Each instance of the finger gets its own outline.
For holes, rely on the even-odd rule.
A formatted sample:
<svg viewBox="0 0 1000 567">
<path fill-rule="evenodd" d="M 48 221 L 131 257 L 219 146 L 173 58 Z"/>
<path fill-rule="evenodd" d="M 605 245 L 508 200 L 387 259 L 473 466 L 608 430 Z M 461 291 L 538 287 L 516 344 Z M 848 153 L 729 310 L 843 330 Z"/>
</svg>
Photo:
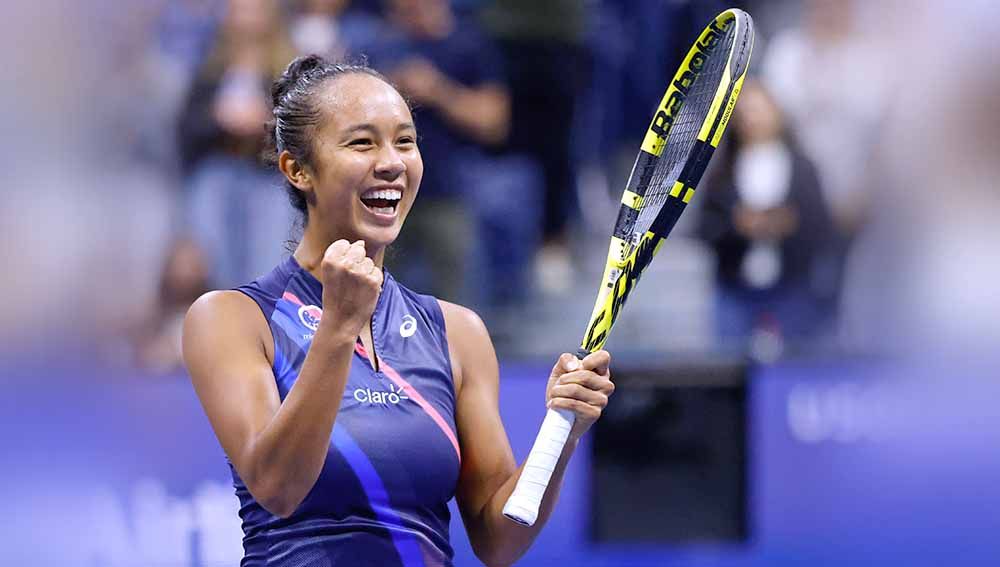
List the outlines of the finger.
<svg viewBox="0 0 1000 567">
<path fill-rule="evenodd" d="M 384 274 L 381 268 L 376 266 L 370 274 L 373 280 L 377 287 L 381 288 L 384 280 Z"/>
<path fill-rule="evenodd" d="M 575 399 L 567 398 L 554 398 L 549 402 L 548 407 L 552 409 L 563 409 L 571 411 L 576 415 L 578 419 L 581 418 L 593 421 L 600 417 L 602 412 L 601 408 L 580 401 Z"/>
<path fill-rule="evenodd" d="M 367 258 L 365 258 L 357 262 L 348 264 L 347 268 L 349 272 L 358 276 L 366 277 L 370 275 L 373 265 L 370 265 Z"/>
<path fill-rule="evenodd" d="M 365 249 L 362 241 L 359 241 L 352 244 L 346 253 L 345 257 L 348 262 L 353 263 L 357 263 L 367 256 L 365 254 Z"/>
<path fill-rule="evenodd" d="M 589 389 L 603 392 L 608 395 L 613 392 L 615 387 L 609 376 L 596 374 L 592 371 L 579 371 L 565 374 L 558 379 L 557 384 L 579 384 Z"/>
<path fill-rule="evenodd" d="M 326 250 L 325 255 L 327 258 L 334 259 L 342 257 L 350 247 L 350 243 L 345 239 L 341 239 L 332 243 Z"/>
<path fill-rule="evenodd" d="M 556 377 L 561 376 L 567 372 L 571 372 L 579 369 L 580 362 L 574 354 L 566 353 L 562 353 L 553 368 L 550 377 Z"/>
<path fill-rule="evenodd" d="M 602 408 L 606 406 L 608 402 L 608 396 L 600 391 L 590 389 L 578 383 L 555 385 L 551 390 L 550 399 L 556 399 L 560 398 L 573 399 Z"/>
<path fill-rule="evenodd" d="M 591 370 L 602 375 L 607 374 L 611 359 L 610 355 L 611 354 L 604 350 L 599 350 L 588 355 L 582 362 L 582 367 L 587 370 Z"/>
</svg>

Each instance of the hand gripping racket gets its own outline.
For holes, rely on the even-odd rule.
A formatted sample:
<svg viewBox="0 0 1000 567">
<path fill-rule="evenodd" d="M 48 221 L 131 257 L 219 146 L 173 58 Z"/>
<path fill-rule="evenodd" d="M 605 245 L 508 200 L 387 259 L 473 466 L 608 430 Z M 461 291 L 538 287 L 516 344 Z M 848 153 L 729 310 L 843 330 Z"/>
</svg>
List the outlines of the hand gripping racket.
<svg viewBox="0 0 1000 567">
<path fill-rule="evenodd" d="M 690 201 L 697 185 L 723 134 L 743 85 L 754 41 L 753 22 L 748 13 L 738 9 L 729 9 L 714 18 L 703 31 L 686 56 L 663 97 L 647 130 L 624 192 L 611 240 L 606 266 L 593 312 L 577 355 L 581 358 L 604 347 L 609 332 L 629 294 Z M 552 473 L 574 423 L 574 415 L 571 411 L 549 409 L 515 488 L 503 510 L 505 516 L 523 525 L 533 526 Z"/>
</svg>

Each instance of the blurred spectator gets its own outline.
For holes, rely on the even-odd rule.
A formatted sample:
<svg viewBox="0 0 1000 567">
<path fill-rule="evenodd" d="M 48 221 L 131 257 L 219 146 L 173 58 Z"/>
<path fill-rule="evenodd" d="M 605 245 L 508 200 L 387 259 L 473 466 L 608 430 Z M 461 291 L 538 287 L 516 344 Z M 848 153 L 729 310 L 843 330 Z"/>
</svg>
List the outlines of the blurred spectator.
<svg viewBox="0 0 1000 567">
<path fill-rule="evenodd" d="M 252 279 L 280 261 L 292 216 L 274 172 L 263 168 L 258 159 L 264 138 L 264 125 L 270 114 L 268 87 L 295 54 L 276 0 L 229 0 L 225 16 L 213 46 L 194 79 L 180 123 L 180 141 L 183 167 L 188 176 L 187 217 L 196 238 L 209 253 L 213 278 L 217 284 L 228 287 Z"/>
<path fill-rule="evenodd" d="M 141 327 L 135 337 L 135 364 L 146 372 L 157 374 L 167 374 L 184 368 L 181 353 L 181 330 L 185 313 L 195 299 L 210 289 L 207 260 L 201 248 L 191 239 L 182 238 L 175 241 L 168 252 L 161 274 L 157 302 L 149 318 Z"/>
<path fill-rule="evenodd" d="M 385 72 L 414 104 L 421 154 L 426 165 L 421 186 L 421 198 L 409 215 L 398 250 L 388 260 L 415 287 L 453 301 L 483 300 L 488 298 L 471 298 L 470 260 L 476 241 L 478 212 L 507 220 L 507 224 L 531 217 L 530 203 L 534 186 L 531 170 L 518 162 L 487 155 L 492 148 L 505 141 L 509 129 L 510 99 L 504 80 L 501 58 L 473 21 L 458 18 L 447 0 L 387 0 L 386 5 L 388 28 L 367 51 L 374 66 Z M 501 247 L 524 249 L 524 242 L 502 242 Z M 486 261 L 484 268 L 497 269 L 497 263 Z M 530 223 L 525 232 L 511 231 L 516 236 L 530 233 Z M 509 212 L 526 208 L 520 217 Z M 489 206 L 479 206 L 487 199 Z"/>
<path fill-rule="evenodd" d="M 378 30 L 378 20 L 358 11 L 351 12 L 349 8 L 351 4 L 351 0 L 297 0 L 294 5 L 293 16 L 290 26 L 290 35 L 297 52 L 305 54 L 319 54 L 332 61 L 347 59 L 357 46 L 371 43 Z"/>
<path fill-rule="evenodd" d="M 105 50 L 99 63 L 102 67 L 100 74 L 106 101 L 92 110 L 104 131 L 112 132 L 113 142 L 121 148 L 114 154 L 124 167 L 149 166 L 158 170 L 150 175 L 171 176 L 177 173 L 178 159 L 174 125 L 187 91 L 190 73 L 186 59 L 192 53 L 171 51 L 178 47 L 157 34 L 166 33 L 183 37 L 185 27 L 204 32 L 206 26 L 211 26 L 210 11 L 201 6 L 201 12 L 191 13 L 195 8 L 190 1 L 161 5 L 157 3 L 138 3 L 126 13 L 104 19 Z M 190 21 L 172 21 L 166 30 L 162 29 L 166 22 L 176 17 L 183 12 Z"/>
<path fill-rule="evenodd" d="M 756 81 L 745 84 L 729 133 L 727 145 L 705 185 L 699 231 L 718 256 L 716 320 L 718 336 L 725 346 L 741 345 L 758 330 L 794 341 L 813 338 L 827 318 L 824 304 L 816 296 L 813 282 L 816 262 L 825 252 L 832 228 L 815 169 L 788 134 L 780 111 L 772 97 Z"/>
<path fill-rule="evenodd" d="M 884 50 L 871 43 L 863 32 L 861 12 L 865 5 L 851 0 L 807 0 L 804 4 L 802 25 L 777 33 L 761 60 L 764 80 L 788 117 L 789 123 L 807 156 L 815 163 L 839 238 L 836 253 L 827 257 L 821 269 L 829 274 L 822 278 L 830 287 L 822 291 L 830 303 L 839 303 L 844 270 L 851 245 L 869 214 L 872 189 L 871 167 L 878 137 L 872 133 L 880 131 L 884 117 L 888 90 Z"/>
<path fill-rule="evenodd" d="M 587 83 L 587 65 L 583 49 L 588 3 L 577 0 L 496 0 L 483 11 L 484 22 L 501 48 L 509 75 L 512 110 L 509 147 L 514 151 L 523 153 L 537 159 L 544 173 L 544 196 L 542 226 L 544 244 L 538 256 L 538 283 L 547 291 L 567 290 L 573 277 L 566 239 L 567 222 L 578 210 L 571 145 L 574 116 L 580 92 Z"/>
<path fill-rule="evenodd" d="M 154 45 L 174 69 L 169 72 L 178 72 L 188 77 L 194 73 L 211 45 L 221 10 L 225 5 L 224 0 L 157 0 L 160 11 L 154 37 Z"/>
<path fill-rule="evenodd" d="M 815 161 L 824 185 L 824 192 L 840 231 L 846 235 L 854 234 L 865 218 L 869 187 L 866 182 L 867 166 L 876 138 L 870 135 L 882 118 L 885 102 L 885 77 L 874 50 L 858 31 L 855 3 L 851 0 L 807 0 L 802 27 L 788 29 L 776 35 L 763 58 L 764 79 L 787 115 L 806 153 Z"/>
</svg>

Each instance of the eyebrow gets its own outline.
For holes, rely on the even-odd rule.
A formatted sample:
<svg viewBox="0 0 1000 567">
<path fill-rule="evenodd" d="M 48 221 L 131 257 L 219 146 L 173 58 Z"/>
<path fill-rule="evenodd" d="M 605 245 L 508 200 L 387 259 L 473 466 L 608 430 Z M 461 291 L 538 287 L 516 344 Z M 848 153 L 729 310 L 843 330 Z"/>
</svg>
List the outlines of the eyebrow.
<svg viewBox="0 0 1000 567">
<path fill-rule="evenodd" d="M 352 134 L 361 131 L 376 132 L 377 128 L 373 124 L 367 123 L 362 123 L 349 127 L 345 132 L 345 134 Z M 410 122 L 404 122 L 397 126 L 397 131 L 408 129 L 416 130 L 414 124 Z"/>
</svg>

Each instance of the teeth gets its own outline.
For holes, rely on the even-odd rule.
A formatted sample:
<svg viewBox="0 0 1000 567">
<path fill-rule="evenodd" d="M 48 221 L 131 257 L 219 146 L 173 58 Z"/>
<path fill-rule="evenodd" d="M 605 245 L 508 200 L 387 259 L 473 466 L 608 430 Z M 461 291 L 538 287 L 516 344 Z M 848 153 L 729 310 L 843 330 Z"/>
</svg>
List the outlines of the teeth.
<svg viewBox="0 0 1000 567">
<path fill-rule="evenodd" d="M 362 198 L 369 199 L 401 200 L 402 192 L 396 189 L 381 189 L 379 190 L 368 190 L 362 194 Z"/>
<path fill-rule="evenodd" d="M 391 215 L 394 214 L 395 210 L 393 207 L 372 207 L 371 210 L 376 213 L 379 214 Z"/>
</svg>

